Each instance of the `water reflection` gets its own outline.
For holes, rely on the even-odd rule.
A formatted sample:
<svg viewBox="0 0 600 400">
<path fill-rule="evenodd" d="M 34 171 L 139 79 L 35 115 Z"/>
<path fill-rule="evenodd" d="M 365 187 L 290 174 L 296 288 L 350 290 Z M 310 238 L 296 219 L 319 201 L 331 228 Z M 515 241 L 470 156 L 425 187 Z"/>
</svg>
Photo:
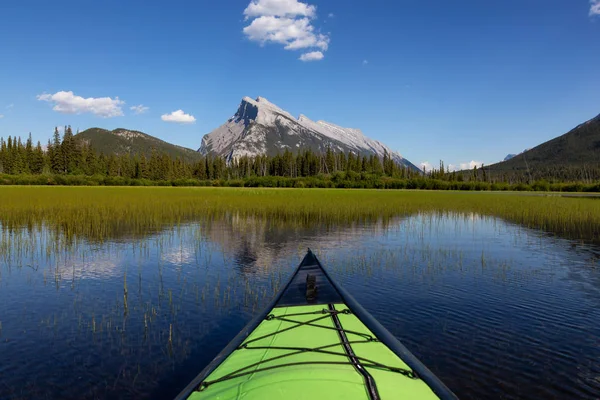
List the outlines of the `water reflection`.
<svg viewBox="0 0 600 400">
<path fill-rule="evenodd" d="M 188 221 L 137 236 L 121 232 L 118 237 L 100 243 L 72 237 L 68 241 L 62 233 L 41 224 L 25 229 L 1 230 L 0 268 L 0 398 L 170 398 L 189 382 L 268 301 L 279 290 L 308 247 L 316 251 L 327 268 L 373 315 L 403 341 L 462 398 L 539 398 L 600 398 L 599 366 L 600 274 L 598 247 L 562 240 L 474 213 L 455 215 L 434 213 L 343 224 L 315 225 L 233 215 Z"/>
</svg>

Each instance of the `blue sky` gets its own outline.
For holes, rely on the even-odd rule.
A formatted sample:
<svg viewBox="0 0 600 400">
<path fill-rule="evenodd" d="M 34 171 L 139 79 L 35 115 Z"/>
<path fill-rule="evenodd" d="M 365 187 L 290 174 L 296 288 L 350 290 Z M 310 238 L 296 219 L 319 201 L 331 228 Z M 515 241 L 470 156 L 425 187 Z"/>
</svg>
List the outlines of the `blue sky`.
<svg viewBox="0 0 600 400">
<path fill-rule="evenodd" d="M 388 1 L 320 0 L 121 1 L 4 0 L 0 12 L 0 127 L 0 136 L 32 134 L 35 140 L 47 141 L 55 126 L 68 124 L 80 129 L 92 127 L 137 129 L 186 147 L 199 148 L 202 136 L 226 121 L 235 111 L 243 96 L 263 96 L 295 115 L 302 113 L 315 120 L 322 119 L 344 126 L 362 129 L 365 134 L 384 142 L 416 164 L 427 161 L 436 166 L 440 159 L 454 166 L 476 160 L 488 164 L 559 135 L 600 113 L 600 0 L 508 0 L 492 2 L 477 0 L 406 0 Z"/>
</svg>

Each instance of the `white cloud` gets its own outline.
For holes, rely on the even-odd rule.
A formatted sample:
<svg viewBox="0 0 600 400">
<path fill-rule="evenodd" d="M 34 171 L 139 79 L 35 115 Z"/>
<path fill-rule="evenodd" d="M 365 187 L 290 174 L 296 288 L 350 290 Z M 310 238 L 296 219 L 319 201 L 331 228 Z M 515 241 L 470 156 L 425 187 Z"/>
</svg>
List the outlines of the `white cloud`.
<svg viewBox="0 0 600 400">
<path fill-rule="evenodd" d="M 0 114 L 0 119 L 4 118 L 4 115 Z"/>
<path fill-rule="evenodd" d="M 74 114 L 91 113 L 97 116 L 108 118 L 124 115 L 121 106 L 126 103 L 117 97 L 113 99 L 109 97 L 97 98 L 84 98 L 80 96 L 76 96 L 72 91 L 60 91 L 54 94 L 42 94 L 37 96 L 38 101 L 45 101 L 54 104 L 53 110 L 57 112 L 68 114 Z"/>
<path fill-rule="evenodd" d="M 365 65 L 366 65 L 370 62 L 369 61 L 365 59 L 366 60 L 363 60 L 362 64 Z"/>
<path fill-rule="evenodd" d="M 460 163 L 460 169 L 463 170 L 469 169 L 473 169 L 474 167 L 481 168 L 483 164 L 483 162 L 479 161 L 475 161 L 473 160 L 467 163 Z"/>
<path fill-rule="evenodd" d="M 166 122 L 171 122 L 185 124 L 191 124 L 196 122 L 195 117 L 189 114 L 185 114 L 183 110 L 180 109 L 169 114 L 165 114 L 161 116 L 161 119 Z"/>
<path fill-rule="evenodd" d="M 317 32 L 313 24 L 313 20 L 316 16 L 316 7 L 296 0 L 252 0 L 244 12 L 246 20 L 253 20 L 242 30 L 250 40 L 258 42 L 262 45 L 269 43 L 283 44 L 285 50 L 292 50 L 307 49 L 320 50 L 321 57 L 312 60 L 322 59 L 324 51 L 328 49 L 330 39 L 328 35 Z M 300 60 L 307 61 L 301 57 Z"/>
<path fill-rule="evenodd" d="M 432 171 L 433 167 L 432 166 L 428 161 L 424 161 L 419 164 L 420 167 L 423 171 L 428 172 Z"/>
<path fill-rule="evenodd" d="M 139 105 L 130 107 L 130 110 L 134 111 L 134 114 L 138 115 L 147 112 L 149 109 L 149 107 L 144 106 L 141 104 Z"/>
<path fill-rule="evenodd" d="M 590 10 L 590 16 L 600 15 L 600 0 L 590 0 L 590 5 L 591 3 Z"/>
<path fill-rule="evenodd" d="M 250 40 L 261 42 L 263 44 L 270 42 L 283 44 L 286 50 L 294 50 L 315 47 L 323 50 L 327 50 L 329 43 L 329 37 L 322 34 L 315 33 L 312 25 L 310 19 L 306 18 L 297 19 L 287 18 L 282 18 L 271 16 L 263 16 L 253 20 L 251 24 L 244 28 L 244 32 Z"/>
<path fill-rule="evenodd" d="M 328 16 L 328 18 L 334 18 L 335 16 L 335 14 L 333 13 L 329 13 Z"/>
<path fill-rule="evenodd" d="M 469 162 L 464 162 L 456 164 L 448 164 L 447 168 L 451 171 L 452 171 L 472 170 L 476 165 L 478 169 L 482 167 L 484 163 L 480 161 L 477 161 L 473 160 Z"/>
<path fill-rule="evenodd" d="M 254 17 L 266 16 L 287 17 L 297 17 L 295 16 L 311 17 L 311 18 L 316 16 L 316 7 L 296 0 L 253 0 L 244 11 L 244 14 L 247 19 Z"/>
<path fill-rule="evenodd" d="M 299 59 L 302 61 L 306 62 L 311 61 L 316 61 L 321 60 L 324 58 L 324 54 L 320 51 L 315 51 L 313 52 L 305 53 L 301 55 Z"/>
</svg>

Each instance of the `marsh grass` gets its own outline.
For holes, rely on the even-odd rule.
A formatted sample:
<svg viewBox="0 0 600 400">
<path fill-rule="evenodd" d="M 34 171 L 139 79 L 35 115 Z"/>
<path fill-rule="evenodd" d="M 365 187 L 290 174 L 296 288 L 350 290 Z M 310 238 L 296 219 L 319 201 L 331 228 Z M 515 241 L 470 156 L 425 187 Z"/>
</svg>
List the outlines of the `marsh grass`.
<svg viewBox="0 0 600 400">
<path fill-rule="evenodd" d="M 554 196 L 508 193 L 472 193 L 450 192 L 303 189 L 201 188 L 126 188 L 88 187 L 2 187 L 0 191 L 0 222 L 2 226 L 0 249 L 6 249 L 14 229 L 38 230 L 45 227 L 56 235 L 46 243 L 47 247 L 63 248 L 79 240 L 90 242 L 103 242 L 110 239 L 143 237 L 196 219 L 214 220 L 232 216 L 244 222 L 248 216 L 260 219 L 268 226 L 302 227 L 313 226 L 336 226 L 381 221 L 385 224 L 394 217 L 418 214 L 476 214 L 496 217 L 530 228 L 538 229 L 572 239 L 596 242 L 600 241 L 600 200 L 591 198 L 570 198 Z M 32 243 L 27 246 L 30 252 L 37 250 L 37 244 Z"/>
</svg>

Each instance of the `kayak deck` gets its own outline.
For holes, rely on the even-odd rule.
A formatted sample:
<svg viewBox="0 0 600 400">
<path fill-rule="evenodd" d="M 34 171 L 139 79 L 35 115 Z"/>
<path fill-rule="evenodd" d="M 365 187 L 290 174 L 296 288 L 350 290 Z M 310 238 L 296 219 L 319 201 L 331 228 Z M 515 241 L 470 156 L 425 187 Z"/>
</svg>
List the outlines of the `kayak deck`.
<svg viewBox="0 0 600 400">
<path fill-rule="evenodd" d="M 397 356 L 374 336 L 372 332 L 343 304 L 277 307 L 219 367 L 209 375 L 197 391 L 192 394 L 188 399 L 256 399 L 275 398 L 298 399 L 369 399 L 369 390 L 375 391 L 382 398 L 433 399 L 438 398 L 426 384 Z M 350 357 L 344 346 L 345 340 L 355 357 Z M 366 383 L 367 379 L 371 381 L 371 389 Z M 357 364 L 363 368 L 363 373 L 357 368 Z"/>
<path fill-rule="evenodd" d="M 179 395 L 176 400 L 257 399 L 283 398 L 288 399 L 342 399 L 347 400 L 412 399 L 416 400 L 443 399 L 456 399 L 455 395 L 378 322 L 349 294 L 332 280 L 310 249 L 285 286 L 265 309 L 251 321 Z"/>
</svg>

